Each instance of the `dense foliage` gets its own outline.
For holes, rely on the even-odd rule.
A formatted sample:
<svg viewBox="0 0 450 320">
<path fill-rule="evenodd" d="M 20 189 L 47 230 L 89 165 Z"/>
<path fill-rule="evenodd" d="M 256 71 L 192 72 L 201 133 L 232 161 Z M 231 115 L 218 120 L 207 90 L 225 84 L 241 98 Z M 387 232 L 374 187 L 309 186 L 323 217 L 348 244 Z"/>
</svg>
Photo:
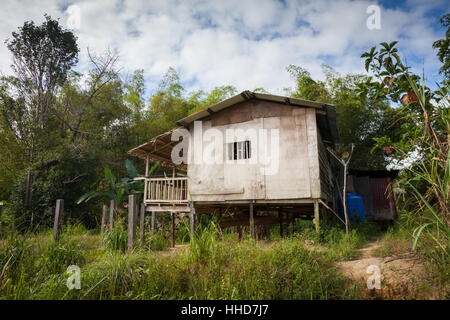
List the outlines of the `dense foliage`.
<svg viewBox="0 0 450 320">
<path fill-rule="evenodd" d="M 176 120 L 235 95 L 238 91 L 232 86 L 226 85 L 217 87 L 208 92 L 202 91 L 186 92 L 176 71 L 171 67 L 163 77 L 155 93 L 147 96 L 143 70 L 135 70 L 130 77 L 121 76 L 116 68 L 118 54 L 108 51 L 101 55 L 88 51 L 91 68 L 85 75 L 72 70 L 78 59 L 78 49 L 75 38 L 71 32 L 62 28 L 58 22 L 47 16 L 41 27 L 27 21 L 6 43 L 13 55 L 13 76 L 1 78 L 0 89 L 0 199 L 7 201 L 7 217 L 3 217 L 3 221 L 13 222 L 16 229 L 24 230 L 51 226 L 53 206 L 57 198 L 65 198 L 65 216 L 73 222 L 79 221 L 89 227 L 98 226 L 98 212 L 100 203 L 118 196 L 120 190 L 120 201 L 126 194 L 118 185 L 111 185 L 111 177 L 117 177 L 117 183 L 129 175 L 125 164 L 133 162 L 138 172 L 143 172 L 143 162 L 127 155 L 128 150 L 173 127 Z M 372 137 L 383 135 L 391 110 L 386 103 L 369 100 L 358 93 L 358 83 L 367 78 L 362 75 L 341 76 L 328 67 L 324 67 L 326 82 L 312 80 L 307 70 L 292 65 L 288 69 L 296 81 L 296 87 L 286 90 L 290 96 L 336 104 L 342 140 L 344 144 L 356 143 L 354 166 L 361 169 L 384 167 L 385 163 L 381 150 L 374 156 L 367 153 L 373 145 Z M 77 204 L 77 200 L 88 192 L 92 195 L 102 195 L 97 200 Z M 154 173 L 163 174 L 162 166 Z M 266 92 L 262 87 L 254 91 Z"/>
</svg>

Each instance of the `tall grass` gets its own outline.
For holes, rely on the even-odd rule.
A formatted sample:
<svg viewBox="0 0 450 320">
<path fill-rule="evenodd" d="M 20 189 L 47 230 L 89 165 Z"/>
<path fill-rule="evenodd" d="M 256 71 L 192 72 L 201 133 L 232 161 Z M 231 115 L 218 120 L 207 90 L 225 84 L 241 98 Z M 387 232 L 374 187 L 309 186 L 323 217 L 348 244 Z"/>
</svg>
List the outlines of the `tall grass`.
<svg viewBox="0 0 450 320">
<path fill-rule="evenodd" d="M 148 235 L 146 239 L 146 248 L 156 251 L 162 251 L 168 249 L 171 245 L 171 241 L 168 236 L 167 238 L 166 236 L 166 232 L 163 230 L 158 230 L 152 235 Z"/>
<path fill-rule="evenodd" d="M 357 289 L 339 275 L 333 266 L 333 261 L 328 254 L 309 250 L 297 236 L 272 242 L 256 242 L 250 239 L 239 242 L 234 235 L 224 234 L 219 241 L 216 224 L 211 224 L 198 229 L 188 250 L 180 250 L 163 253 L 139 247 L 130 252 L 121 251 L 120 246 L 80 251 L 80 248 L 89 248 L 84 242 L 93 240 L 74 234 L 62 235 L 61 242 L 56 243 L 51 248 L 51 238 L 46 234 L 42 246 L 34 247 L 30 244 L 36 241 L 37 236 L 25 238 L 12 237 L 7 246 L 1 245 L 2 267 L 6 258 L 13 257 L 5 269 L 0 282 L 0 297 L 8 299 L 202 299 L 348 299 L 359 297 Z M 66 286 L 67 277 L 65 270 L 69 264 L 78 264 L 81 268 L 81 290 L 68 290 Z M 100 242 L 100 235 L 95 238 Z M 98 255 L 91 255 L 94 250 Z M 88 254 L 92 259 L 85 259 Z"/>
<path fill-rule="evenodd" d="M 419 119 L 419 128 L 423 128 L 424 132 L 415 134 L 411 142 L 419 146 L 422 153 L 421 158 L 412 165 L 406 168 L 407 173 L 402 181 L 411 198 L 404 203 L 406 209 L 410 209 L 414 216 L 415 227 L 412 232 L 412 249 L 419 248 L 425 255 L 435 271 L 437 276 L 442 279 L 445 286 L 450 279 L 448 268 L 450 264 L 450 207 L 449 203 L 450 169 L 450 151 L 449 147 L 450 137 L 450 110 L 448 102 L 448 88 L 442 88 L 432 95 L 436 103 L 430 103 L 430 96 L 424 83 L 420 86 L 416 85 L 407 72 L 404 72 L 412 89 L 418 98 L 417 102 L 424 113 Z"/>
<path fill-rule="evenodd" d="M 294 237 L 304 241 L 306 240 L 311 241 L 318 245 L 322 245 L 326 247 L 326 254 L 335 261 L 350 260 L 356 258 L 360 255 L 359 249 L 368 241 L 378 238 L 383 234 L 382 228 L 379 224 L 370 222 L 355 224 L 347 235 L 342 225 L 326 224 L 321 226 L 319 233 L 316 232 L 314 226 L 306 221 L 301 223 L 301 227 L 299 231 L 293 235 Z"/>
<path fill-rule="evenodd" d="M 33 236 L 28 233 L 23 235 L 18 233 L 11 233 L 0 247 L 0 295 L 8 299 L 19 299 L 28 298 L 34 295 L 39 289 L 44 281 L 55 274 L 64 272 L 68 266 L 74 264 L 83 265 L 85 261 L 83 254 L 82 249 L 78 240 L 72 239 L 70 235 L 63 233 L 57 241 L 52 241 L 50 233 L 48 231 L 43 235 L 39 235 Z"/>
<path fill-rule="evenodd" d="M 127 250 L 128 239 L 128 235 L 127 231 L 123 226 L 122 224 L 116 224 L 113 229 L 105 231 L 103 237 L 103 245 L 107 248 L 111 250 L 115 250 L 119 251 L 124 252 Z"/>
</svg>

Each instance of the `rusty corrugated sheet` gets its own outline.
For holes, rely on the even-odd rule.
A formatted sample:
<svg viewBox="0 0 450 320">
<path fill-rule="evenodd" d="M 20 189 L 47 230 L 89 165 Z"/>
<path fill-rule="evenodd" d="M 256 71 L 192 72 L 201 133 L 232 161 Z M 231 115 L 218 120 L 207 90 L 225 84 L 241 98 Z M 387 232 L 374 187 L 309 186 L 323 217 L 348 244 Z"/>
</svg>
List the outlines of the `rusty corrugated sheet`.
<svg viewBox="0 0 450 320">
<path fill-rule="evenodd" d="M 365 212 L 365 215 L 368 220 L 373 220 L 374 216 L 373 204 L 372 195 L 370 188 L 370 179 L 368 176 L 364 176 L 360 177 L 354 176 L 354 182 L 355 193 L 361 195 L 363 199 Z"/>
<path fill-rule="evenodd" d="M 370 190 L 372 195 L 373 207 L 373 219 L 377 221 L 388 220 L 393 220 L 397 218 L 397 214 L 393 195 L 391 182 L 391 178 L 385 177 L 378 177 L 376 178 L 370 178 Z"/>
</svg>

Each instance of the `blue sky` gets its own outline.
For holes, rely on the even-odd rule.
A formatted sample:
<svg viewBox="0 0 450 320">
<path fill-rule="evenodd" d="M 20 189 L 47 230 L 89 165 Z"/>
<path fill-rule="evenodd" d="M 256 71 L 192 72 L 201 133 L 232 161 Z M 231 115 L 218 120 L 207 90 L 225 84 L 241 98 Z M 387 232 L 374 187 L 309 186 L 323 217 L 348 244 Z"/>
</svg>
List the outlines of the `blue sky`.
<svg viewBox="0 0 450 320">
<path fill-rule="evenodd" d="M 79 1 L 59 1 L 55 0 L 25 1 L 2 1 L 2 10 L 0 14 L 0 69 L 3 74 L 10 73 L 11 57 L 3 42 L 11 33 L 26 20 L 42 21 L 44 12 L 60 20 L 63 25 L 72 26 L 67 8 L 74 5 L 79 15 L 79 27 L 72 29 L 78 38 L 81 51 L 78 70 L 85 71 L 89 68 L 86 52 L 87 47 L 100 54 L 109 47 L 118 51 L 120 55 L 119 64 L 124 75 L 130 74 L 136 69 L 144 69 L 148 93 L 154 91 L 161 77 L 171 65 L 176 69 L 188 91 L 201 89 L 208 90 L 220 85 L 234 85 L 239 91 L 261 87 L 273 93 L 282 93 L 283 89 L 294 84 L 285 69 L 291 63 L 307 68 L 315 78 L 322 79 L 321 64 L 328 64 L 341 73 L 364 72 L 361 53 L 380 42 L 398 40 L 400 52 L 415 71 L 421 73 L 422 66 L 431 85 L 440 79 L 438 72 L 440 64 L 432 47 L 434 41 L 443 37 L 445 31 L 439 26 L 439 17 L 449 12 L 450 2 L 444 0 L 422 1 L 310 0 L 306 1 L 246 0 L 211 1 L 189 0 L 181 1 L 177 0 Z M 380 29 L 370 30 L 366 24 L 370 15 L 366 11 L 371 4 L 380 7 Z"/>
</svg>

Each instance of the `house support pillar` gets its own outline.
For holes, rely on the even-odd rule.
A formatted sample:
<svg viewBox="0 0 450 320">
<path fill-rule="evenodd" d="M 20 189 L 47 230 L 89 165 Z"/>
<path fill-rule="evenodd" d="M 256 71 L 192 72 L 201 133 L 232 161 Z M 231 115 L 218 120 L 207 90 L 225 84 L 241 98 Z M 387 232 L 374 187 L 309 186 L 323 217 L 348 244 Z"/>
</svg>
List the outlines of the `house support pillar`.
<svg viewBox="0 0 450 320">
<path fill-rule="evenodd" d="M 144 203 L 141 203 L 140 214 L 140 241 L 142 246 L 144 246 L 145 238 L 145 230 L 144 226 L 145 222 L 145 207 Z"/>
<path fill-rule="evenodd" d="M 173 249 L 175 246 L 175 213 L 173 212 L 171 212 L 171 243 Z"/>
<path fill-rule="evenodd" d="M 314 202 L 314 223 L 316 231 L 317 232 L 319 232 L 320 227 L 319 220 L 319 202 L 320 201 L 316 200 Z"/>
<path fill-rule="evenodd" d="M 251 236 L 254 240 L 256 238 L 255 234 L 254 217 L 254 212 L 253 203 L 250 203 L 249 210 L 250 208 L 250 228 Z"/>
<path fill-rule="evenodd" d="M 194 223 L 195 209 L 194 204 L 192 201 L 190 204 L 189 220 L 190 222 L 190 233 L 191 241 L 194 241 Z"/>
<path fill-rule="evenodd" d="M 155 230 L 155 211 L 152 211 L 151 220 L 151 236 L 154 236 Z"/>
<path fill-rule="evenodd" d="M 149 155 L 147 152 L 146 159 L 145 174 L 145 178 L 148 178 L 149 170 Z M 144 191 L 143 198 L 144 204 L 146 199 L 147 199 L 148 189 L 147 181 L 144 180 Z"/>
<path fill-rule="evenodd" d="M 283 220 L 282 211 L 280 207 L 278 210 L 279 221 L 280 227 L 280 236 L 282 239 L 283 235 Z"/>
</svg>

